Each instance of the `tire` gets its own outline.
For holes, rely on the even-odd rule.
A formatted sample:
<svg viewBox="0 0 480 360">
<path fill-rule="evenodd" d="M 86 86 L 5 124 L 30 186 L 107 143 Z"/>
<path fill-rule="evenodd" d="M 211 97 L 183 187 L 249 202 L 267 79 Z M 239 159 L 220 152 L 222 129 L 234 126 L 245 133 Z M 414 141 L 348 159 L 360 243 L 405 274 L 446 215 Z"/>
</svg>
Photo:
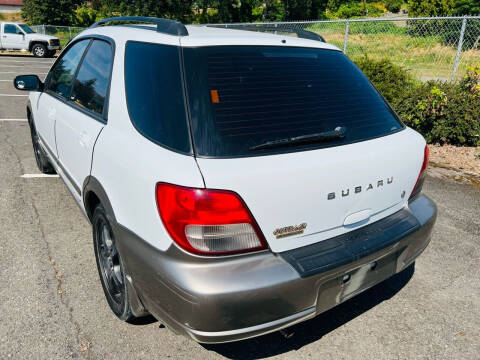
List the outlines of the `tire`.
<svg viewBox="0 0 480 360">
<path fill-rule="evenodd" d="M 132 313 L 129 298 L 123 262 L 116 246 L 114 235 L 103 206 L 99 204 L 94 211 L 92 220 L 94 248 L 98 272 L 108 305 L 116 316 L 123 321 L 130 322 L 136 318 Z"/>
<path fill-rule="evenodd" d="M 42 44 L 35 44 L 32 48 L 32 54 L 36 57 L 44 58 L 45 57 L 49 54 L 48 53 L 46 46 Z"/>
<path fill-rule="evenodd" d="M 55 174 L 56 172 L 43 148 L 39 145 L 39 138 L 37 133 L 33 121 L 29 116 L 29 123 L 32 142 L 33 149 L 35 158 L 38 168 L 42 173 L 47 174 Z"/>
</svg>

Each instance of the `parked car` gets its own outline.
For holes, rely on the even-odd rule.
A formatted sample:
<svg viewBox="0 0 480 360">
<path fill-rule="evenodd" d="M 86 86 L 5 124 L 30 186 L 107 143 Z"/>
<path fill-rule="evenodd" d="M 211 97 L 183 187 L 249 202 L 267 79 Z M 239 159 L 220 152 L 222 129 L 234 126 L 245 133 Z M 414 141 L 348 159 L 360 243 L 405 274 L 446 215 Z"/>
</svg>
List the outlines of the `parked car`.
<svg viewBox="0 0 480 360">
<path fill-rule="evenodd" d="M 421 192 L 428 160 L 428 149 L 422 135 L 403 125 L 394 112 L 357 67 L 336 47 L 321 41 L 245 31 L 198 26 L 185 26 L 173 20 L 125 17 L 102 20 L 77 36 L 62 52 L 43 83 L 34 75 L 19 76 L 13 81 L 17 89 L 31 91 L 27 110 L 35 156 L 41 172 L 59 174 L 93 228 L 93 243 L 100 278 L 108 304 L 119 318 L 126 321 L 150 313 L 172 330 L 200 342 L 213 343 L 243 339 L 275 331 L 316 316 L 412 265 L 428 244 L 436 216 L 436 205 Z M 100 26 L 114 21 L 123 26 Z"/>
<path fill-rule="evenodd" d="M 60 41 L 57 37 L 35 33 L 30 27 L 22 23 L 4 22 L 0 22 L 0 50 L 25 50 L 30 52 L 37 57 L 50 57 L 54 55 L 57 50 L 61 50 Z"/>
</svg>

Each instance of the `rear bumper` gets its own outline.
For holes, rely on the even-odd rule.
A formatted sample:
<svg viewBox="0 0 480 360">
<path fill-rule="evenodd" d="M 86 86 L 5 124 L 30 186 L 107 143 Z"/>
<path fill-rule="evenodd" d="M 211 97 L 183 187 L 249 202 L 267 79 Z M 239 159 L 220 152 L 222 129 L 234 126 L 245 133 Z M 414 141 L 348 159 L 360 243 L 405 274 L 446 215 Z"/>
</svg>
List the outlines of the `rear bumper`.
<svg viewBox="0 0 480 360">
<path fill-rule="evenodd" d="M 412 263 L 422 252 L 429 243 L 431 231 L 436 219 L 436 206 L 427 196 L 420 196 L 407 207 L 387 218 L 349 233 L 350 235 L 327 240 L 331 246 L 313 245 L 281 254 L 268 252 L 220 259 L 192 256 L 173 246 L 166 252 L 157 251 L 119 224 L 113 227 L 128 273 L 132 279 L 133 289 L 130 293 L 137 293 L 143 304 L 152 314 L 174 331 L 189 336 L 198 342 L 213 343 L 233 341 L 260 335 L 287 327 L 310 318 L 333 307 L 401 271 Z M 350 278 L 346 282 L 345 275 Z"/>
</svg>

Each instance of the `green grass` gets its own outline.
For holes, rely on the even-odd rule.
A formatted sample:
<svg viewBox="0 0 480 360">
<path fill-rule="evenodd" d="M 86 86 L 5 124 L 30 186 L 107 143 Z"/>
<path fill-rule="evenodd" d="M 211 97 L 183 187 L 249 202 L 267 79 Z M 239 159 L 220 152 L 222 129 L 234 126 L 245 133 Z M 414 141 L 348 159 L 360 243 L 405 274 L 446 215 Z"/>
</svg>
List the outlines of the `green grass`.
<svg viewBox="0 0 480 360">
<path fill-rule="evenodd" d="M 396 64 L 406 68 L 419 79 L 428 79 L 432 78 L 447 79 L 451 78 L 457 47 L 441 44 L 440 37 L 434 36 L 417 37 L 408 35 L 404 21 L 398 25 L 391 23 L 350 23 L 347 50 L 347 55 L 353 59 L 365 55 L 376 60 L 387 58 Z M 321 34 L 326 40 L 342 49 L 344 45 L 345 23 L 316 23 L 305 29 Z M 462 52 L 457 74 L 457 78 L 464 76 L 468 67 L 480 62 L 480 49 L 476 49 Z"/>
</svg>

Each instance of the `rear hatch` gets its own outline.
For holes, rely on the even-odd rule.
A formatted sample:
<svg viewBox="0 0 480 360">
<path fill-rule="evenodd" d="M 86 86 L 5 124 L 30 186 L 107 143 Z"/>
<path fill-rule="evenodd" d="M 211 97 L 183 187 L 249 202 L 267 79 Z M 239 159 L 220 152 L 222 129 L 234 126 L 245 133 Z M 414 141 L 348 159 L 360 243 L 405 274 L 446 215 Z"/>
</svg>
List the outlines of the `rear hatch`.
<svg viewBox="0 0 480 360">
<path fill-rule="evenodd" d="M 359 228 L 393 213 L 405 206 L 418 176 L 423 159 L 424 139 L 412 130 L 404 128 L 388 105 L 358 69 L 341 52 L 333 50 L 272 46 L 213 46 L 184 49 L 185 73 L 191 119 L 192 136 L 197 160 L 207 188 L 232 190 L 239 194 L 250 209 L 272 250 L 279 252 L 310 244 Z"/>
</svg>

